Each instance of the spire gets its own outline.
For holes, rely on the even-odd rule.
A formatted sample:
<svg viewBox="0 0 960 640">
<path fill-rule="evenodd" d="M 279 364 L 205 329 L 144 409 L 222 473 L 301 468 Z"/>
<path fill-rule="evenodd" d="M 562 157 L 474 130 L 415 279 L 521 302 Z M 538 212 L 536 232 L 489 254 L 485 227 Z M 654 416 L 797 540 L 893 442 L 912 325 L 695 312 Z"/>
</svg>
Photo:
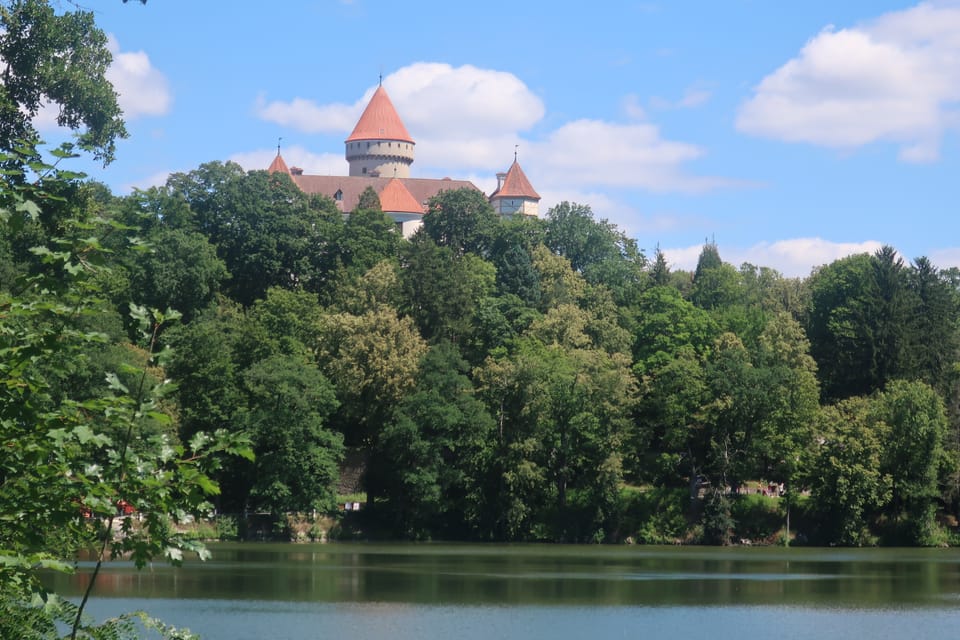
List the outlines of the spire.
<svg viewBox="0 0 960 640">
<path fill-rule="evenodd" d="M 495 197 L 506 198 L 524 198 L 539 201 L 541 197 L 539 195 L 532 186 L 516 159 L 517 152 L 515 148 L 515 158 L 514 162 L 508 170 L 497 190 L 491 195 L 491 199 Z"/>
<path fill-rule="evenodd" d="M 277 155 L 272 162 L 268 168 L 267 171 L 272 174 L 277 172 L 281 172 L 289 175 L 291 172 L 281 155 L 280 156 L 279 146 L 278 144 L 278 151 Z"/>
<path fill-rule="evenodd" d="M 345 142 L 364 140 L 390 140 L 414 143 L 381 83 L 374 93 L 353 131 Z"/>
</svg>

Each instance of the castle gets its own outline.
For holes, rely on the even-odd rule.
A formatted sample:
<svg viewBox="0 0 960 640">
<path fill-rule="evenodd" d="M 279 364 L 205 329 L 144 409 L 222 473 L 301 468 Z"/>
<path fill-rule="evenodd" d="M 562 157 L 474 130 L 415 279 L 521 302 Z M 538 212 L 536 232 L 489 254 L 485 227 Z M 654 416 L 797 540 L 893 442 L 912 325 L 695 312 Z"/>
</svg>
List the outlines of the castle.
<svg viewBox="0 0 960 640">
<path fill-rule="evenodd" d="M 442 191 L 466 188 L 480 191 L 472 182 L 464 180 L 416 178 L 409 177 L 410 167 L 414 160 L 415 141 L 411 137 L 381 83 L 374 93 L 349 137 L 345 141 L 345 153 L 349 166 L 349 176 L 305 175 L 302 169 L 287 166 L 279 151 L 267 171 L 287 173 L 302 191 L 311 194 L 322 194 L 331 197 L 344 214 L 348 214 L 357 206 L 361 194 L 369 186 L 379 195 L 382 210 L 394 220 L 404 237 L 410 237 L 421 225 L 429 199 Z M 504 218 L 517 215 L 538 216 L 539 197 L 515 158 L 513 163 L 506 172 L 497 174 L 498 186 L 488 198 L 495 211 Z"/>
</svg>

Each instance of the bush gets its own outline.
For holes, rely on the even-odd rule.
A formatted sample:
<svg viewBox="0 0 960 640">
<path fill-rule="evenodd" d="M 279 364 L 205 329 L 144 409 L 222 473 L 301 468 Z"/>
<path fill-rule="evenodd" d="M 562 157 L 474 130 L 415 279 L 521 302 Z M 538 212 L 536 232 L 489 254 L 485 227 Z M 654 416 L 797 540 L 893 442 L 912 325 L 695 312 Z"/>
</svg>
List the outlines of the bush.
<svg viewBox="0 0 960 640">
<path fill-rule="evenodd" d="M 735 497 L 732 501 L 730 509 L 732 518 L 736 523 L 736 534 L 738 538 L 754 541 L 769 542 L 775 540 L 777 534 L 783 527 L 785 520 L 785 514 L 781 509 L 783 501 L 777 498 L 754 494 L 744 494 Z"/>
<path fill-rule="evenodd" d="M 688 538 L 688 526 L 687 507 L 689 503 L 689 493 L 684 489 L 658 488 L 641 489 L 624 489 L 621 494 L 625 514 L 623 520 L 628 531 L 634 532 L 633 536 L 638 543 L 647 544 L 672 544 Z"/>
</svg>

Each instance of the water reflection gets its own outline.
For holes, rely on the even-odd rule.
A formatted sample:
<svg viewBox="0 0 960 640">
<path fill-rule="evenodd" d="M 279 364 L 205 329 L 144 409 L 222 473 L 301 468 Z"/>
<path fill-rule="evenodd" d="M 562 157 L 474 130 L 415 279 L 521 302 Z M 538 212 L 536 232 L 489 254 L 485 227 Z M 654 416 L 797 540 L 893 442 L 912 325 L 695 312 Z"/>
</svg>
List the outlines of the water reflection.
<svg viewBox="0 0 960 640">
<path fill-rule="evenodd" d="M 445 605 L 650 606 L 715 606 L 758 605 L 881 608 L 893 606 L 930 607 L 960 604 L 960 554 L 956 550 L 720 549 L 687 548 L 473 545 L 311 545 L 213 544 L 210 562 L 189 561 L 180 570 L 158 565 L 138 573 L 130 563 L 111 563 L 99 577 L 95 593 L 100 597 L 249 600 L 261 601 Z M 84 565 L 75 576 L 51 576 L 51 586 L 62 592 L 79 593 L 89 578 Z"/>
</svg>

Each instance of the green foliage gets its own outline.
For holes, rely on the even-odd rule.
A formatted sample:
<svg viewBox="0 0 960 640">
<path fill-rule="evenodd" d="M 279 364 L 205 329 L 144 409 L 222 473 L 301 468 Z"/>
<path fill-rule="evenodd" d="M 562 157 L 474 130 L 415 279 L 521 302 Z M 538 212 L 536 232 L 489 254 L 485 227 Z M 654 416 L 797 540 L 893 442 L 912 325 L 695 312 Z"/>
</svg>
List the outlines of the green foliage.
<svg viewBox="0 0 960 640">
<path fill-rule="evenodd" d="M 129 267 L 131 274 L 130 290 L 135 293 L 138 303 L 154 308 L 174 308 L 179 310 L 187 321 L 212 304 L 222 284 L 230 276 L 223 262 L 216 256 L 216 249 L 202 234 L 184 229 L 172 229 L 163 227 L 148 236 L 150 250 L 144 255 L 137 255 Z"/>
<path fill-rule="evenodd" d="M 482 300 L 494 292 L 495 284 L 495 270 L 492 264 L 474 254 L 457 255 L 454 249 L 436 244 L 428 237 L 420 235 L 409 244 L 404 253 L 404 267 L 400 273 L 404 297 L 410 304 L 405 310 L 415 319 L 424 338 L 430 341 L 443 340 L 459 342 L 469 335 L 474 324 L 474 317 Z"/>
<path fill-rule="evenodd" d="M 889 429 L 885 444 L 883 469 L 892 479 L 891 503 L 888 508 L 888 515 L 901 531 L 897 541 L 915 545 L 930 545 L 935 542 L 936 534 L 935 512 L 939 495 L 938 474 L 944 455 L 943 445 L 947 429 L 947 423 L 942 400 L 933 389 L 921 382 L 894 381 L 875 399 L 877 418 L 887 424 Z"/>
<path fill-rule="evenodd" d="M 225 285 L 226 292 L 246 307 L 264 296 L 269 287 L 280 287 L 293 290 L 303 288 L 317 292 L 323 283 L 319 271 L 324 260 L 330 260 L 325 242 L 331 228 L 339 224 L 339 215 L 332 203 L 308 197 L 284 174 L 269 174 L 264 171 L 245 172 L 235 163 L 210 162 L 191 172 L 170 175 L 164 189 L 150 193 L 165 202 L 185 203 L 191 214 L 177 216 L 174 221 L 206 236 L 230 273 Z M 147 204 L 148 210 L 162 211 L 162 207 Z"/>
<path fill-rule="evenodd" d="M 623 502 L 627 532 L 634 537 L 636 542 L 643 544 L 672 544 L 684 540 L 689 528 L 687 513 L 690 502 L 690 497 L 685 489 L 673 489 L 661 487 L 654 487 L 640 491 L 623 491 Z"/>
<path fill-rule="evenodd" d="M 463 188 L 455 190 L 443 190 L 429 201 L 423 221 L 423 232 L 438 245 L 449 248 L 457 257 L 469 252 L 481 256 L 486 256 L 499 221 L 492 207 L 482 193 L 474 189 Z"/>
<path fill-rule="evenodd" d="M 131 315 L 150 356 L 139 368 L 128 362 L 122 371 L 102 371 L 104 384 L 96 395 L 83 385 L 79 396 L 62 365 L 85 358 L 87 350 L 110 339 L 109 335 L 89 330 L 85 319 L 102 311 L 97 275 L 108 267 L 101 237 L 110 226 L 91 218 L 62 219 L 65 234 L 33 249 L 41 266 L 35 274 L 25 276 L 16 290 L 0 294 L 0 540 L 0 601 L 4 609 L 3 624 L 29 623 L 40 637 L 57 636 L 56 623 L 68 625 L 71 637 L 134 637 L 133 616 L 94 624 L 82 614 L 95 580 L 91 580 L 79 605 L 64 602 L 40 587 L 39 569 L 72 570 L 63 560 L 73 559 L 80 550 L 94 548 L 96 572 L 107 557 L 129 556 L 138 568 L 161 556 L 179 564 L 185 551 L 204 553 L 203 547 L 175 533 L 170 524 L 210 509 L 208 499 L 220 490 L 209 474 L 217 469 L 221 452 L 252 456 L 244 438 L 198 433 L 183 443 L 153 425 L 170 425 L 171 417 L 164 411 L 165 399 L 175 388 L 164 376 L 150 377 L 148 367 L 162 369 L 169 360 L 169 351 L 157 349 L 156 338 L 162 326 L 179 318 L 174 311 L 161 312 L 131 305 Z M 9 205 L 0 217 L 4 235 L 22 230 L 24 219 L 38 215 L 41 207 L 76 176 L 62 177 L 55 168 L 33 166 L 43 177 L 39 184 L 22 183 L 14 173 L 0 187 L 0 199 Z M 144 625 L 158 627 L 143 616 Z"/>
<path fill-rule="evenodd" d="M 731 501 L 731 517 L 736 524 L 736 537 L 760 543 L 772 541 L 783 526 L 784 516 L 781 503 L 785 501 L 780 498 L 747 492 L 733 497 Z"/>
<path fill-rule="evenodd" d="M 0 88 L 0 151 L 12 151 L 20 140 L 32 140 L 37 136 L 32 122 L 43 104 L 48 102 L 58 106 L 57 124 L 77 132 L 77 145 L 106 164 L 113 160 L 116 139 L 127 137 L 115 91 L 105 75 L 112 59 L 104 32 L 95 26 L 93 12 L 80 10 L 58 14 L 47 0 L 13 0 L 0 5 L 0 61 L 3 67 Z"/>
<path fill-rule="evenodd" d="M 707 494 L 704 505 L 703 520 L 704 541 L 708 544 L 725 546 L 731 544 L 734 530 L 736 523 L 731 512 L 731 501 L 724 491 L 719 489 L 712 489 Z"/>
<path fill-rule="evenodd" d="M 813 502 L 813 508 L 817 513 L 821 531 L 813 538 L 821 542 L 832 542 L 845 545 L 873 544 L 875 540 L 870 528 L 879 510 L 890 499 L 892 478 L 882 470 L 883 449 L 887 434 L 887 425 L 876 420 L 869 399 L 858 397 L 841 401 L 834 405 L 822 408 L 818 417 L 812 458 L 805 471 Z"/>
<path fill-rule="evenodd" d="M 289 512 L 302 512 L 314 510 L 329 511 L 335 507 L 335 484 L 338 478 L 338 465 L 343 455 L 342 436 L 326 427 L 325 423 L 338 405 L 333 387 L 314 365 L 294 356 L 276 355 L 254 364 L 244 372 L 244 384 L 250 398 L 244 424 L 252 439 L 257 457 L 251 474 L 253 479 L 249 500 L 250 508 L 278 515 Z"/>
<path fill-rule="evenodd" d="M 466 377 L 467 365 L 450 343 L 441 343 L 431 348 L 423 360 L 415 389 L 401 402 L 393 418 L 385 427 L 380 440 L 382 457 L 390 466 L 386 485 L 387 509 L 399 533 L 404 536 L 453 538 L 476 537 L 483 532 L 486 498 L 483 493 L 486 470 L 490 463 L 493 422 L 482 403 L 475 397 L 472 382 Z"/>
</svg>

